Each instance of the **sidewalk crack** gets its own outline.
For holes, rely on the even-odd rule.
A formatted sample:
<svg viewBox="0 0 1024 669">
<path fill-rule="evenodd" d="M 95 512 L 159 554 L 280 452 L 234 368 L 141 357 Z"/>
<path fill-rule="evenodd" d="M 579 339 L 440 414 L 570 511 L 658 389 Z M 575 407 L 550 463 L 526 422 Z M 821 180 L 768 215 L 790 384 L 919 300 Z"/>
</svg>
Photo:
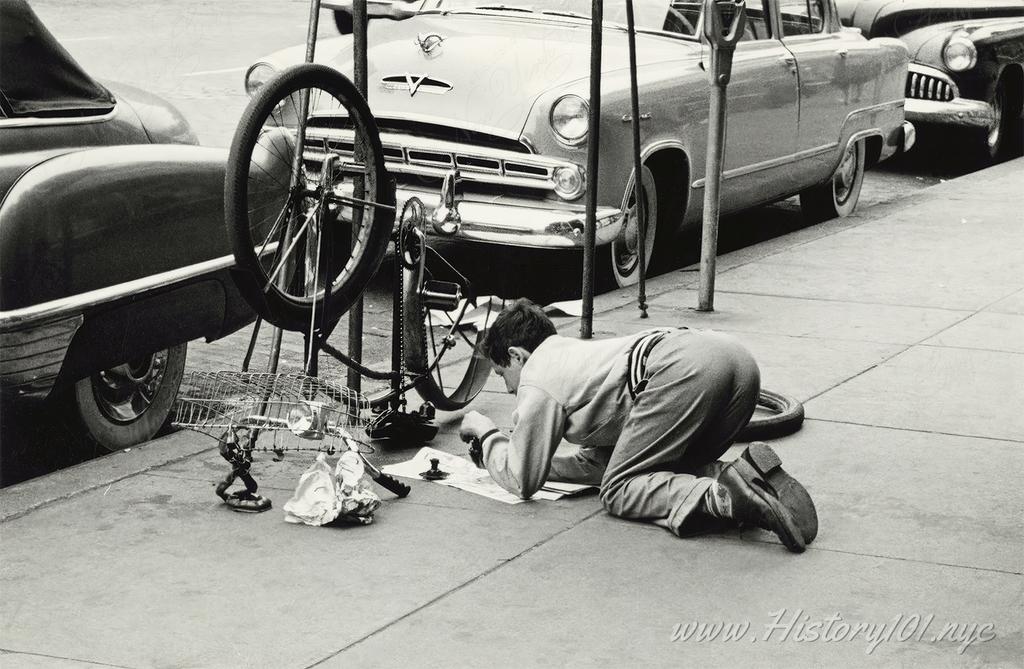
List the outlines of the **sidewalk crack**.
<svg viewBox="0 0 1024 669">
<path fill-rule="evenodd" d="M 357 645 L 379 634 L 392 626 L 413 615 L 456 593 L 524 556 L 598 515 L 605 511 L 598 509 L 578 521 L 566 527 L 526 548 L 517 554 L 475 575 L 464 582 L 440 594 L 426 602 L 406 612 L 360 638 L 355 640 L 334 652 L 309 665 L 304 669 L 312 669 L 337 656 Z"/>
</svg>

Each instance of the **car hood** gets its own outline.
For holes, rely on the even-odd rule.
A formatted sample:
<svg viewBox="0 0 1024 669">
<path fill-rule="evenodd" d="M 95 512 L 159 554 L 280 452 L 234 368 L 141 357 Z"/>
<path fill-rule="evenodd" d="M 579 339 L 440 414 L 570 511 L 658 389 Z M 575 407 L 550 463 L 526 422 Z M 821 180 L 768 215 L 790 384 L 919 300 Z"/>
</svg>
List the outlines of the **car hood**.
<svg viewBox="0 0 1024 669">
<path fill-rule="evenodd" d="M 967 20 L 944 23 L 921 28 L 904 34 L 900 38 L 907 46 L 912 60 L 931 65 L 941 62 L 941 51 L 947 39 L 953 32 L 960 31 L 967 33 L 976 44 L 980 45 L 992 40 L 1006 38 L 1008 33 L 1024 35 L 1024 16 L 1004 18 Z"/>
<path fill-rule="evenodd" d="M 478 15 L 449 15 L 425 14 L 400 22 L 373 20 L 368 31 L 368 100 L 377 118 L 399 118 L 452 125 L 517 139 L 538 96 L 548 91 L 577 85 L 585 97 L 590 68 L 590 22 Z M 700 56 L 700 43 L 671 37 L 640 33 L 637 49 L 641 65 Z M 318 41 L 316 61 L 328 64 L 351 76 L 352 69 L 352 41 L 350 36 Z M 605 75 L 628 67 L 626 32 L 608 26 L 605 30 L 601 69 Z M 304 47 L 296 47 L 273 54 L 264 61 L 280 69 L 303 60 Z M 418 43 L 418 36 L 439 35 L 444 40 L 428 54 Z"/>
<path fill-rule="evenodd" d="M 977 18 L 1024 15 L 1024 0 L 926 0 L 836 0 L 842 24 L 860 28 L 867 37 L 888 36 L 899 37 L 924 25 Z"/>
</svg>

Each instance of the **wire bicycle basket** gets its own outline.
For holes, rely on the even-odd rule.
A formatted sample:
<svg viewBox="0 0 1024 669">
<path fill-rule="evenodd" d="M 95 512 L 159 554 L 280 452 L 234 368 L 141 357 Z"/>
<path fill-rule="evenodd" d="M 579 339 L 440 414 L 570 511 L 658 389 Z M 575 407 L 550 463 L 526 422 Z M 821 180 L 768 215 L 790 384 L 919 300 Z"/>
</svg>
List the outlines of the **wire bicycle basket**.
<svg viewBox="0 0 1024 669">
<path fill-rule="evenodd" d="M 251 450 L 276 451 L 316 450 L 329 453 L 350 448 L 365 449 L 366 429 L 371 413 L 369 401 L 361 394 L 352 389 L 329 380 L 300 373 L 262 373 L 227 371 L 192 371 L 184 380 L 172 424 L 222 440 L 229 434 L 248 430 Z"/>
</svg>

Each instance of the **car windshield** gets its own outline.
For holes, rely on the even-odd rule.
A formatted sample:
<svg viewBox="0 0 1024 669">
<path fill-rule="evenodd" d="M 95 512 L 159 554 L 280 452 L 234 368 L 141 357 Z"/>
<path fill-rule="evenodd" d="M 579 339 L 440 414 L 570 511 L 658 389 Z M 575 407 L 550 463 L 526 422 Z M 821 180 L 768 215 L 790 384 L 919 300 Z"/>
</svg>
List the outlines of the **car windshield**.
<svg viewBox="0 0 1024 669">
<path fill-rule="evenodd" d="M 0 102 L 5 116 L 30 117 L 77 116 L 103 114 L 113 109 L 114 100 L 110 92 L 89 77 L 39 20 L 25 0 L 0 0 Z"/>
<path fill-rule="evenodd" d="M 590 19 L 592 0 L 535 0 L 499 2 L 484 0 L 426 0 L 421 7 L 421 11 L 455 12 L 460 11 L 485 11 L 527 13 Z M 700 12 L 701 3 L 663 0 L 634 0 L 635 23 L 638 30 L 668 31 L 679 34 L 694 35 Z M 626 25 L 626 0 L 605 0 L 604 5 L 604 23 Z"/>
</svg>

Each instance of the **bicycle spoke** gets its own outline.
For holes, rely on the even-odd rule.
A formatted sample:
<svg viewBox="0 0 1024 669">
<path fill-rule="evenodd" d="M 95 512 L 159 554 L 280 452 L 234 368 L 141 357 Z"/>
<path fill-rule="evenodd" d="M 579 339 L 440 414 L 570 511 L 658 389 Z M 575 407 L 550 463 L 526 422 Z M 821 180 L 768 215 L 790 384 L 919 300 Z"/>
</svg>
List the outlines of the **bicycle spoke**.
<svg viewBox="0 0 1024 669">
<path fill-rule="evenodd" d="M 300 228 L 293 237 L 286 249 L 280 257 L 280 261 L 274 269 L 272 273 L 268 276 L 264 291 L 268 291 L 276 279 L 279 272 L 283 269 L 285 262 L 289 257 L 292 251 L 309 226 L 310 222 L 320 209 L 319 204 L 313 207 Z"/>
</svg>

